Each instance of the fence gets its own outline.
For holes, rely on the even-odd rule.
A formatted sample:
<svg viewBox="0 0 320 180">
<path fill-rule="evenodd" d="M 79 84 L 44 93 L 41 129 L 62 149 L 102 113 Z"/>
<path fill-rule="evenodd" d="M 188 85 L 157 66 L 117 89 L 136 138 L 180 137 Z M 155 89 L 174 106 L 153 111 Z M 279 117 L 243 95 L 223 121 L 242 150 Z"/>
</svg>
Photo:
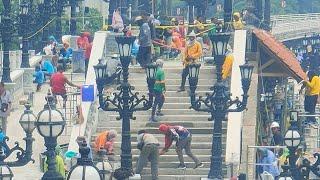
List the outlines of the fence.
<svg viewBox="0 0 320 180">
<path fill-rule="evenodd" d="M 66 121 L 65 132 L 64 130 L 64 135 L 70 135 L 69 130 L 70 126 L 71 128 L 74 123 L 76 123 L 75 120 L 79 114 L 77 107 L 81 105 L 81 99 L 80 95 L 81 95 L 80 91 L 76 88 L 74 87 L 66 86 L 67 94 L 67 101 L 63 103 L 63 99 L 61 97 L 57 97 L 57 109 L 61 111 L 63 114 Z M 82 73 L 64 73 L 65 76 L 71 81 L 76 84 L 83 84 L 85 80 L 84 78 L 84 74 Z"/>
</svg>

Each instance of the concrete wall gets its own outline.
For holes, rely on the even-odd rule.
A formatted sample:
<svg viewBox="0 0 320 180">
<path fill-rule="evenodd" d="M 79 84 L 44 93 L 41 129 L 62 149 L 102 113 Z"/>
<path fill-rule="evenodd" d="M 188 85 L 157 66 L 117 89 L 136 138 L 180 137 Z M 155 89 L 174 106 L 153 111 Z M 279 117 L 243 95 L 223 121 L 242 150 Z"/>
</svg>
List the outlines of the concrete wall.
<svg viewBox="0 0 320 180">
<path fill-rule="evenodd" d="M 257 95 L 258 87 L 258 58 L 257 53 L 249 54 L 248 52 L 246 55 L 249 59 L 249 63 L 253 65 L 254 65 L 254 71 L 253 71 L 251 83 L 250 88 L 248 93 L 250 95 L 247 107 L 248 110 L 243 112 L 242 135 L 241 160 L 240 169 L 240 173 L 248 173 L 247 175 L 247 179 L 251 180 L 255 172 L 255 168 L 251 165 L 247 170 L 247 163 L 254 163 L 255 161 L 255 154 L 252 150 L 252 149 L 248 151 L 248 150 L 247 147 L 256 145 L 256 131 L 257 113 L 258 93 Z M 249 156 L 246 155 L 249 151 Z"/>
</svg>

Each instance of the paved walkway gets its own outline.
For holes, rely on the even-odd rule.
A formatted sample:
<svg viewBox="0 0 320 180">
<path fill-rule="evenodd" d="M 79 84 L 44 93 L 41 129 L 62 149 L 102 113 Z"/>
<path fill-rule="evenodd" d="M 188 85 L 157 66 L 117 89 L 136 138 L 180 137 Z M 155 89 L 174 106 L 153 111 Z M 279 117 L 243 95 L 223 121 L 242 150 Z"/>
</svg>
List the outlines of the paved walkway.
<svg viewBox="0 0 320 180">
<path fill-rule="evenodd" d="M 36 180 L 41 178 L 43 174 L 40 170 L 40 160 L 39 155 L 46 150 L 43 138 L 38 132 L 36 128 L 33 133 L 33 136 L 35 140 L 33 144 L 33 156 L 32 156 L 36 163 L 29 162 L 26 166 L 22 167 L 18 167 L 12 168 L 14 175 L 14 180 Z M 8 144 L 10 148 L 13 147 L 15 141 L 18 141 L 23 149 L 25 149 L 25 141 L 22 139 L 25 137 L 25 133 L 19 123 L 19 120 L 24 110 L 25 109 L 23 105 L 19 105 L 19 102 L 13 102 L 13 110 L 8 118 L 8 125 L 7 136 L 10 138 Z M 42 110 L 45 103 L 45 97 L 49 88 L 49 84 L 45 84 L 42 88 L 41 92 L 36 92 L 34 95 L 34 104 L 32 108 L 31 108 L 36 116 Z M 59 144 L 69 143 L 69 137 L 63 133 L 58 139 Z M 11 154 L 10 160 L 15 160 L 15 154 Z M 81 78 L 77 77 L 75 83 L 80 85 L 81 83 L 77 81 Z M 68 131 L 72 131 L 69 128 Z"/>
</svg>

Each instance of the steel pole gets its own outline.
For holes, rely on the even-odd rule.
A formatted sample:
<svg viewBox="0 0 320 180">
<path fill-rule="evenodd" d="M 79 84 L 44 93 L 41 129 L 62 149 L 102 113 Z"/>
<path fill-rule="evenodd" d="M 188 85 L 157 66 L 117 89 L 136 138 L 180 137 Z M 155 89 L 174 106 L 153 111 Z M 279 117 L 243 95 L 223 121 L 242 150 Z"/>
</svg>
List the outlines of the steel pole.
<svg viewBox="0 0 320 180">
<path fill-rule="evenodd" d="M 123 81 L 121 85 L 121 88 L 123 92 L 122 98 L 123 102 L 123 108 L 121 113 L 120 111 L 120 113 L 122 117 L 122 132 L 121 153 L 121 168 L 125 169 L 129 171 L 132 171 L 132 161 L 131 146 L 131 142 L 130 121 L 130 116 L 131 118 L 133 112 L 129 110 L 129 104 L 130 96 L 129 92 L 131 87 L 128 81 L 129 72 L 128 71 L 130 60 L 131 57 L 120 57 L 121 62 L 123 70 Z"/>
<path fill-rule="evenodd" d="M 55 149 L 57 145 L 57 138 L 55 137 L 45 137 L 45 145 L 47 149 L 47 150 L 45 153 L 45 154 L 47 158 L 46 162 L 48 165 L 48 170 L 46 171 L 41 179 L 44 180 L 64 180 L 64 178 L 57 172 L 56 165 L 56 156 Z"/>
<path fill-rule="evenodd" d="M 55 31 L 57 40 L 60 41 L 61 41 L 62 35 L 62 25 L 61 21 L 63 8 L 63 0 L 57 0 L 56 3 L 56 12 L 57 14 L 56 19 L 57 17 L 55 24 L 56 22 L 56 27 Z"/>
<path fill-rule="evenodd" d="M 214 91 L 216 92 L 212 100 L 213 105 L 214 103 L 215 109 L 212 109 L 211 114 L 211 120 L 214 120 L 214 124 L 213 135 L 212 143 L 210 171 L 209 170 L 208 178 L 217 179 L 223 179 L 222 166 L 222 123 L 224 120 L 226 115 L 227 109 L 224 107 L 226 107 L 227 99 L 224 92 L 225 87 L 222 81 L 222 67 L 225 57 L 226 56 L 217 56 L 216 61 L 216 68 L 217 82 L 214 86 Z"/>
<path fill-rule="evenodd" d="M 27 13 L 26 15 L 22 15 L 22 22 L 20 23 L 24 23 L 22 25 L 22 30 L 21 30 L 23 35 L 22 40 L 22 61 L 20 67 L 23 68 L 30 68 L 29 59 L 29 49 L 28 34 L 28 30 L 27 32 L 29 21 L 29 16 Z"/>
<path fill-rule="evenodd" d="M 49 27 L 44 27 L 49 21 L 50 19 L 50 4 L 51 4 L 50 0 L 44 0 L 42 16 L 43 19 L 42 20 L 43 29 L 42 36 L 42 47 L 45 47 L 47 45 L 49 34 Z"/>
<path fill-rule="evenodd" d="M 2 19 L 2 27 L 1 32 L 2 36 L 3 48 L 3 69 L 2 80 L 0 81 L 7 83 L 11 83 L 12 81 L 10 75 L 10 67 L 9 50 L 11 42 L 12 30 L 12 24 L 10 16 L 11 3 L 12 2 L 3 0 L 4 8 L 5 8 L 3 12 Z"/>
<path fill-rule="evenodd" d="M 71 8 L 71 13 L 70 28 L 70 34 L 72 35 L 76 35 L 77 26 L 76 23 L 77 25 L 76 20 L 76 0 L 69 0 Z"/>
</svg>

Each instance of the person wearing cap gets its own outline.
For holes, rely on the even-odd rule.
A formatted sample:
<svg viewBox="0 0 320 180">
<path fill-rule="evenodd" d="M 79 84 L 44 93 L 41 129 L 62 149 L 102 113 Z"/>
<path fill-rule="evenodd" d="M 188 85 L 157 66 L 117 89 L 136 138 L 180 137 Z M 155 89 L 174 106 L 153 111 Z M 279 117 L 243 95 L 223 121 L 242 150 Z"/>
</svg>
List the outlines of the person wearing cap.
<svg viewBox="0 0 320 180">
<path fill-rule="evenodd" d="M 165 74 L 162 68 L 163 68 L 163 61 L 162 59 L 158 59 L 156 62 L 157 67 L 155 79 L 156 79 L 154 87 L 154 93 L 155 97 L 152 109 L 152 113 L 150 119 L 148 119 L 152 122 L 157 122 L 155 118 L 155 115 L 159 116 L 163 116 L 163 113 L 161 113 L 161 109 L 164 103 L 165 99 L 164 94 L 166 90 L 165 83 Z M 156 111 L 157 108 L 157 113 Z"/>
<path fill-rule="evenodd" d="M 146 65 L 150 63 L 151 63 L 151 50 L 152 42 L 151 35 L 151 31 L 149 26 L 141 16 L 137 16 L 135 20 L 138 25 L 140 28 L 139 37 L 138 35 L 139 45 L 139 50 L 137 56 L 137 60 L 142 68 L 146 68 Z"/>
<path fill-rule="evenodd" d="M 136 168 L 136 174 L 140 174 L 143 169 L 144 165 L 145 167 L 146 162 L 150 161 L 151 163 L 151 168 L 152 180 L 157 180 L 158 178 L 158 167 L 159 153 L 158 148 L 160 144 L 156 137 L 151 134 L 148 133 L 144 130 L 140 130 L 139 129 L 137 138 L 138 144 L 138 148 L 141 151 L 138 160 Z"/>
<path fill-rule="evenodd" d="M 232 23 L 234 31 L 235 30 L 240 30 L 244 29 L 244 25 L 241 19 L 240 13 L 239 12 L 235 12 L 233 15 L 233 23 Z"/>
<path fill-rule="evenodd" d="M 100 149 L 106 149 L 108 155 L 109 154 L 113 154 L 113 147 L 114 141 L 117 135 L 117 132 L 115 130 L 111 130 L 109 131 L 105 131 L 101 133 L 96 137 L 95 142 L 95 149 L 97 153 Z"/>
<path fill-rule="evenodd" d="M 272 133 L 271 146 L 279 146 L 283 145 L 283 137 L 280 130 L 280 126 L 278 122 L 272 122 L 270 126 L 270 128 Z"/>
<path fill-rule="evenodd" d="M 194 169 L 198 168 L 203 166 L 203 164 L 196 156 L 195 157 L 191 151 L 191 146 L 192 136 L 190 132 L 185 127 L 181 126 L 171 126 L 164 124 L 160 124 L 159 129 L 161 133 L 165 134 L 165 147 L 160 151 L 160 155 L 162 155 L 166 153 L 169 149 L 173 142 L 174 141 L 176 141 L 176 150 L 180 163 L 178 167 L 178 169 L 185 169 L 186 167 L 183 156 L 183 150 L 184 148 L 185 152 L 195 163 Z"/>
<path fill-rule="evenodd" d="M 188 66 L 189 65 L 192 63 L 196 63 L 202 55 L 202 49 L 201 45 L 196 39 L 196 35 L 194 31 L 192 31 L 188 36 L 189 40 L 185 49 L 183 61 L 183 67 L 181 84 L 179 90 L 178 88 L 178 92 L 180 92 L 185 91 L 185 87 L 186 79 L 189 73 Z"/>
</svg>

